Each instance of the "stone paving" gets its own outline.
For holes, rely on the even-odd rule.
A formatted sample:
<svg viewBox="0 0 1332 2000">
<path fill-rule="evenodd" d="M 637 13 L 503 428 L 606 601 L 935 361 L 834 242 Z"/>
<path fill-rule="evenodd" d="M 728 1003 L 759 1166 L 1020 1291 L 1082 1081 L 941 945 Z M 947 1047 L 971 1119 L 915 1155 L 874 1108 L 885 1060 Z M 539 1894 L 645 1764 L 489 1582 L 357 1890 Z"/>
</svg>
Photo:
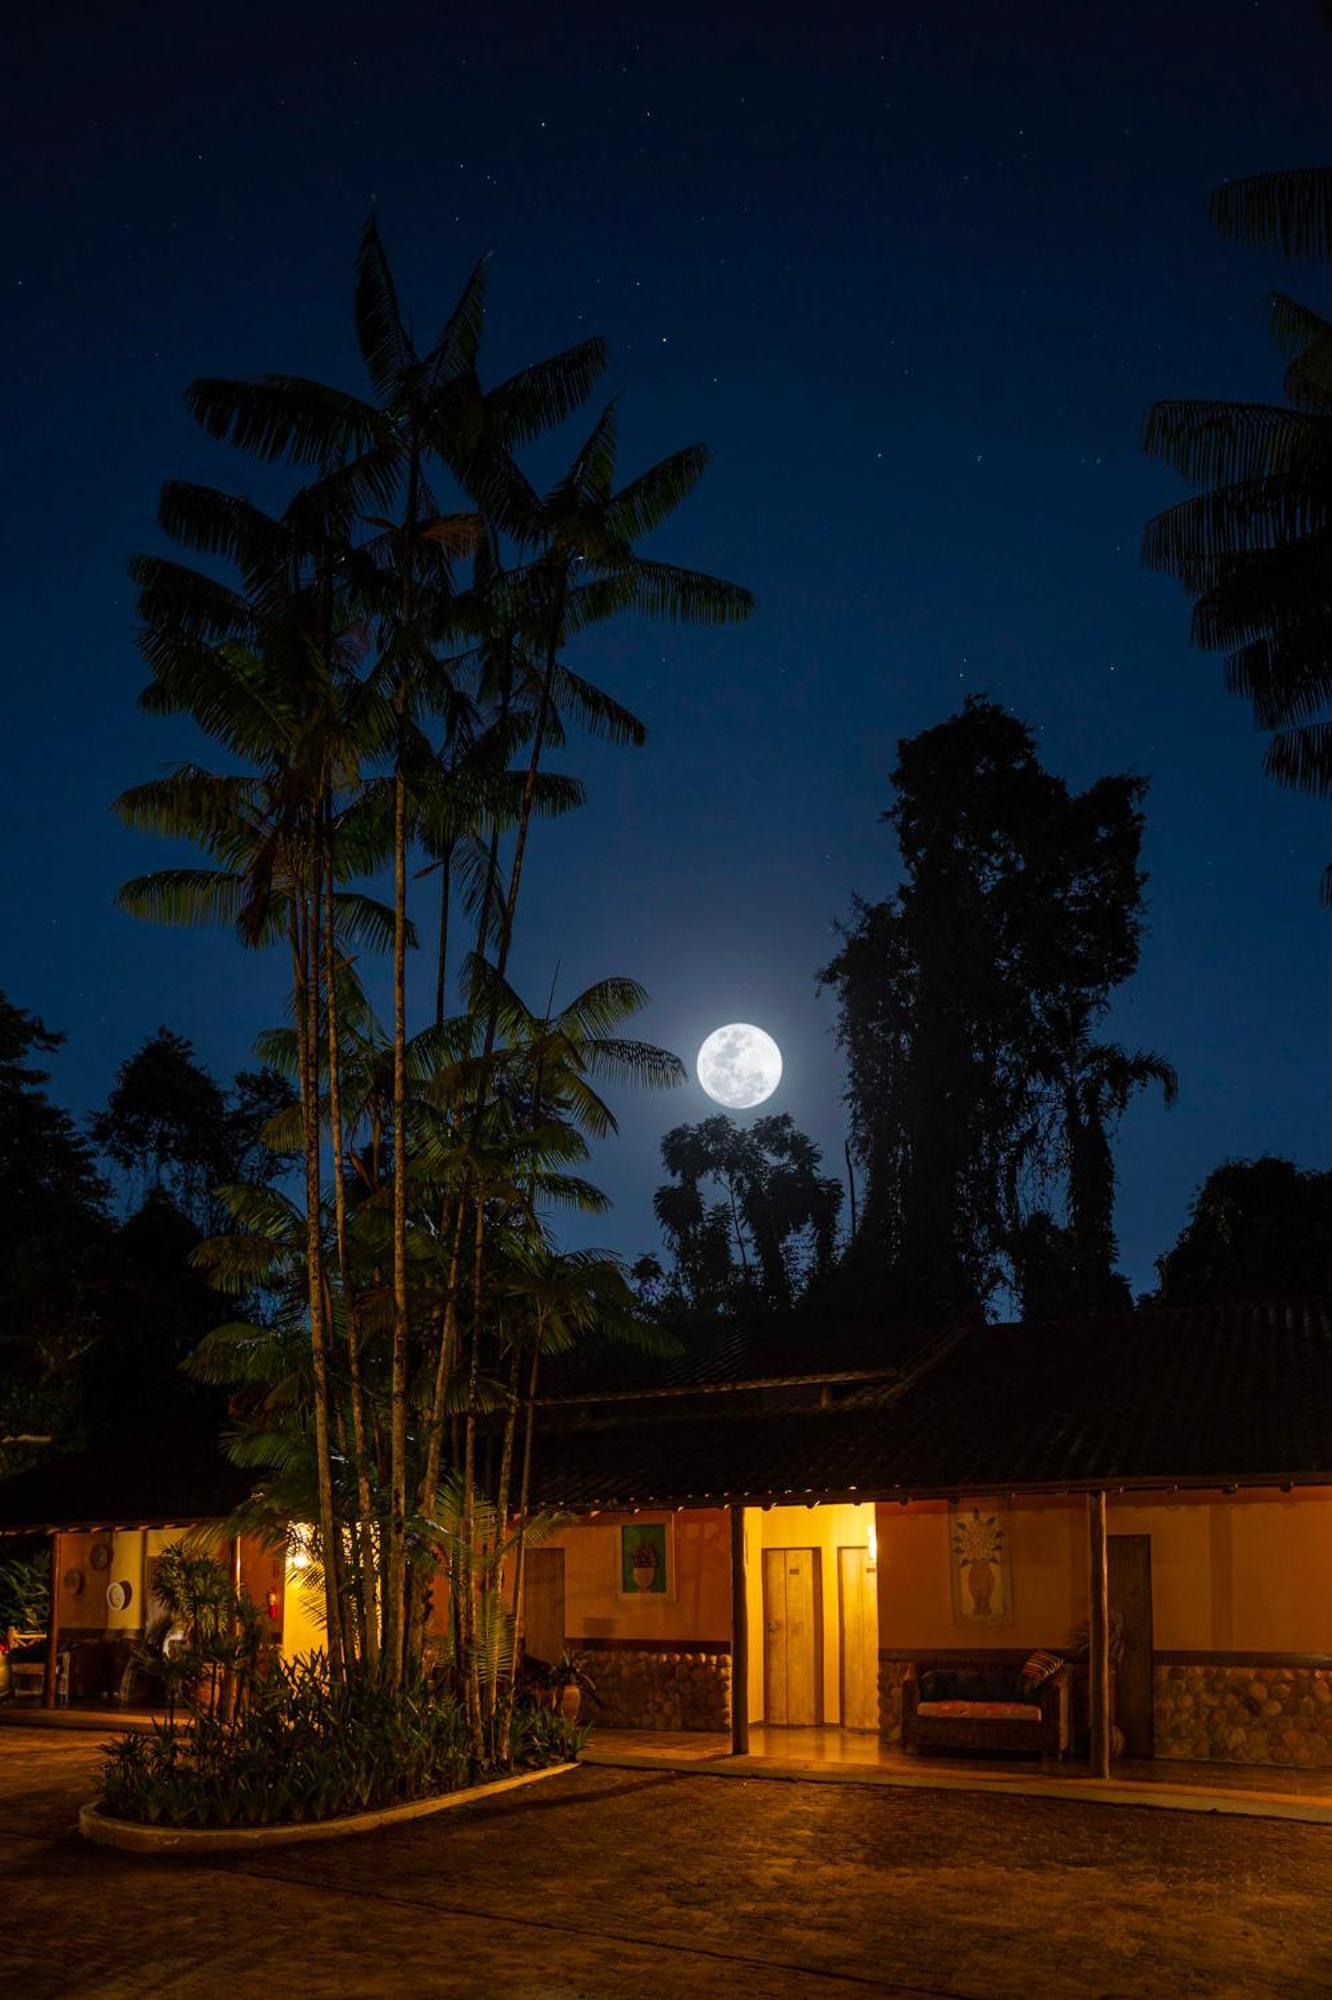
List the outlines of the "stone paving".
<svg viewBox="0 0 1332 2000">
<path fill-rule="evenodd" d="M 341 1844 L 209 1862 L 150 1862 L 84 1846 L 72 1827 L 98 1753 L 88 1738 L 12 1729 L 0 1735 L 0 1958 L 6 1990 L 27 2000 L 58 1996 L 300 1996 L 493 1995 L 516 2000 L 673 2000 L 733 1992 L 791 2000 L 872 1992 L 916 2000 L 1307 2000 L 1332 1993 L 1332 1828 L 1064 1802 L 588 1768 L 490 1803 Z"/>
</svg>

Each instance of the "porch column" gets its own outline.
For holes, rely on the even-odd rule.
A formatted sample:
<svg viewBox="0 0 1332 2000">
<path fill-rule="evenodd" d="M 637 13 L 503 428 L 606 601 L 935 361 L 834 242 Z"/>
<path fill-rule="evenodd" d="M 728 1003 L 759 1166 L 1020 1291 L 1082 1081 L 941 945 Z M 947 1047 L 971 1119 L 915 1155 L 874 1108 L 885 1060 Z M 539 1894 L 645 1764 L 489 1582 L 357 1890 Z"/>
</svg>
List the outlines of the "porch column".
<svg viewBox="0 0 1332 2000">
<path fill-rule="evenodd" d="M 743 1505 L 730 1506 L 731 1582 L 731 1755 L 747 1755 L 749 1748 L 747 1578 L 745 1560 L 745 1520 Z"/>
<path fill-rule="evenodd" d="M 1110 1773 L 1111 1717 L 1109 1639 L 1109 1603 L 1106 1512 L 1106 1492 L 1098 1491 L 1087 1494 L 1090 1562 L 1088 1677 L 1090 1733 L 1089 1769 L 1092 1776 L 1108 1779 Z"/>
<path fill-rule="evenodd" d="M 50 1710 L 56 1706 L 58 1682 L 58 1613 L 60 1577 L 61 1533 L 53 1530 L 50 1539 L 50 1582 L 47 1645 L 43 1693 L 43 1705 Z"/>
</svg>

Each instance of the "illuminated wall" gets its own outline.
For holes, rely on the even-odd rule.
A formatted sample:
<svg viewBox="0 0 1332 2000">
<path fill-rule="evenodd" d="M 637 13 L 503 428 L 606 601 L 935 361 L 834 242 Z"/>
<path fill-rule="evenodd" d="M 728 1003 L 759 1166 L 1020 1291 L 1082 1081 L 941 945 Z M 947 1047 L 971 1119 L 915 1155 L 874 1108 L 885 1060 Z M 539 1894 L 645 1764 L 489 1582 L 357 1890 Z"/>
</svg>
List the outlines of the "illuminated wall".
<svg viewBox="0 0 1332 2000">
<path fill-rule="evenodd" d="M 1269 1489 L 1137 1499 L 1109 1498 L 1108 1533 L 1151 1536 L 1154 1642 L 1158 1651 L 1332 1653 L 1332 1489 L 1310 1488 L 1284 1495 Z M 944 1502 L 879 1503 L 879 1644 L 887 1650 L 1060 1646 L 1087 1611 L 1088 1539 L 1086 1504 L 1080 1497 L 1024 1501 L 1008 1508 L 1014 1607 L 1010 1624 L 986 1626 L 955 1618 L 951 1597 L 948 1510 Z"/>
<path fill-rule="evenodd" d="M 542 1543 L 542 1547 L 564 1549 L 565 1634 L 573 1645 L 580 1639 L 612 1638 L 622 1640 L 730 1640 L 729 1518 L 724 1510 L 696 1510 L 672 1514 L 606 1515 L 565 1529 Z M 673 1522 L 675 1587 L 670 1597 L 641 1596 L 624 1599 L 617 1594 L 622 1523 Z"/>
<path fill-rule="evenodd" d="M 764 1668 L 763 1550 L 781 1548 L 815 1549 L 818 1553 L 821 1576 L 823 1717 L 826 1724 L 840 1723 L 840 1681 L 837 1549 L 844 1547 L 868 1547 L 874 1516 L 872 1504 L 859 1505 L 779 1506 L 747 1509 L 745 1519 L 749 1652 L 749 1711 L 751 1722 L 763 1720 L 765 1699 Z"/>
</svg>

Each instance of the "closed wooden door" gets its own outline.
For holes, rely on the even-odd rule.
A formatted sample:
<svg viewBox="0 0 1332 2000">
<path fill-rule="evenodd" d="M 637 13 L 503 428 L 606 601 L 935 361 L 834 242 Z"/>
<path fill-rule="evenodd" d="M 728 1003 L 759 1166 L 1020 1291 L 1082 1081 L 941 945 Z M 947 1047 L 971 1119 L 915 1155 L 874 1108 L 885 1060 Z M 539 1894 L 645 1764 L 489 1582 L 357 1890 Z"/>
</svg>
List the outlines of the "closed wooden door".
<svg viewBox="0 0 1332 2000">
<path fill-rule="evenodd" d="M 765 1721 L 774 1725 L 809 1726 L 822 1721 L 821 1654 L 821 1579 L 819 1551 L 806 1549 L 765 1549 L 763 1557 L 763 1597 L 765 1632 Z"/>
<path fill-rule="evenodd" d="M 877 1605 L 874 1574 L 868 1567 L 868 1551 L 866 1547 L 852 1546 L 838 1548 L 840 1688 L 840 1715 L 843 1728 L 870 1730 L 878 1727 L 878 1688 Z"/>
<path fill-rule="evenodd" d="M 564 1550 L 557 1548 L 539 1548 L 526 1552 L 524 1581 L 524 1650 L 528 1656 L 552 1664 L 558 1661 L 565 1649 Z"/>
<path fill-rule="evenodd" d="M 1107 1538 L 1109 1595 L 1112 1624 L 1118 1619 L 1123 1633 L 1123 1652 L 1115 1668 L 1115 1719 L 1124 1736 L 1124 1755 L 1140 1759 L 1154 1756 L 1153 1691 L 1153 1626 L 1150 1534 L 1135 1535 L 1111 1535 Z"/>
</svg>

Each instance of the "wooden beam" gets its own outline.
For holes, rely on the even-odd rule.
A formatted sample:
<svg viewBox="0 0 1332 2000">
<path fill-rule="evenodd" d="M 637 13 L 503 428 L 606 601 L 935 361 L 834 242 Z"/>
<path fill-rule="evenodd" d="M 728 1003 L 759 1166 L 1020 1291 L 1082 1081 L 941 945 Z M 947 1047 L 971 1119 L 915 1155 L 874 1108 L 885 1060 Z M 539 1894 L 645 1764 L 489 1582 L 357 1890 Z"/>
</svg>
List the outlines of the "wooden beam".
<svg viewBox="0 0 1332 2000">
<path fill-rule="evenodd" d="M 742 1756 L 749 1753 L 748 1632 L 748 1608 L 745 1554 L 745 1511 L 743 1505 L 730 1506 L 731 1586 L 731 1755 Z"/>
<path fill-rule="evenodd" d="M 58 1684 L 58 1616 L 60 1581 L 61 1535 L 58 1530 L 52 1532 L 50 1539 L 50 1582 L 47 1645 L 43 1694 L 43 1705 L 50 1710 L 56 1707 Z"/>
<path fill-rule="evenodd" d="M 1106 1778 L 1110 1775 L 1111 1705 L 1109 1638 L 1109 1599 L 1106 1499 L 1104 1490 L 1087 1495 L 1089 1532 L 1089 1613 L 1088 1688 L 1090 1731 L 1089 1769 L 1092 1776 Z"/>
</svg>

